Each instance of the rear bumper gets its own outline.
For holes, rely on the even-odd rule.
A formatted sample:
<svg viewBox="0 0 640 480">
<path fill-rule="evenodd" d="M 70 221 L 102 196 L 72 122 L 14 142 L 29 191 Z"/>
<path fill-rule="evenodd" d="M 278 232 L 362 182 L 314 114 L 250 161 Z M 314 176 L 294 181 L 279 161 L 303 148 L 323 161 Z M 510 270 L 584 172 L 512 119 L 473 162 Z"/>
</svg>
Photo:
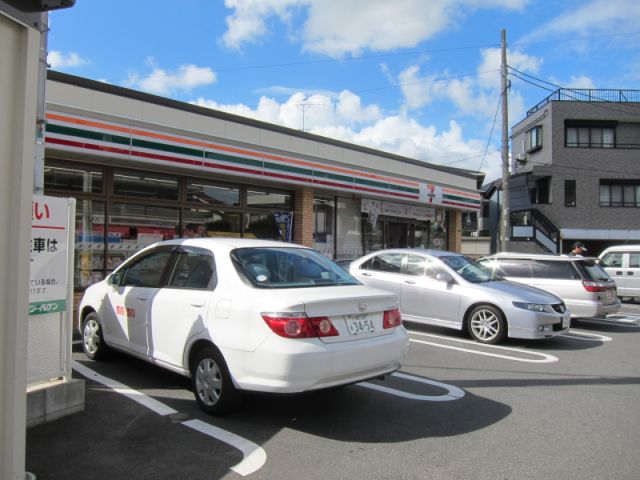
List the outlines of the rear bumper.
<svg viewBox="0 0 640 480">
<path fill-rule="evenodd" d="M 367 339 L 328 344 L 323 343 L 316 339 L 288 339 L 272 335 L 252 353 L 229 349 L 222 350 L 235 384 L 239 389 L 256 391 L 282 393 L 294 393 L 353 383 L 381 375 L 387 374 L 399 369 L 409 347 L 409 340 L 405 329 L 401 327 L 386 335 Z"/>
<path fill-rule="evenodd" d="M 621 306 L 621 301 L 617 299 L 612 303 L 605 305 L 600 302 L 594 301 L 574 301 L 567 304 L 571 311 L 572 318 L 585 318 L 602 317 L 608 314 L 617 313 Z"/>
</svg>

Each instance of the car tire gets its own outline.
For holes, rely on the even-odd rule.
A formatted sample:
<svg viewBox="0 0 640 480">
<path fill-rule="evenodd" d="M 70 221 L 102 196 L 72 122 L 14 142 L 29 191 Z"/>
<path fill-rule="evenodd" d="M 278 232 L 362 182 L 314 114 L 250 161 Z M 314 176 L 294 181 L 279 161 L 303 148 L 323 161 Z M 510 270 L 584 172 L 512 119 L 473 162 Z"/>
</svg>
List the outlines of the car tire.
<svg viewBox="0 0 640 480">
<path fill-rule="evenodd" d="M 507 334 L 507 325 L 502 312 L 497 308 L 491 305 L 479 305 L 469 312 L 467 324 L 467 329 L 471 337 L 478 342 L 488 344 L 495 344 L 500 342 L 506 338 Z"/>
<path fill-rule="evenodd" d="M 101 360 L 106 358 L 109 350 L 103 338 L 101 322 L 97 313 L 91 311 L 84 319 L 82 325 L 82 348 L 87 357 L 93 360 Z"/>
<path fill-rule="evenodd" d="M 209 346 L 200 350 L 195 357 L 192 367 L 192 375 L 193 391 L 198 405 L 205 413 L 213 415 L 224 415 L 237 408 L 241 396 L 234 384 L 225 361 L 219 351 L 214 346 Z"/>
</svg>

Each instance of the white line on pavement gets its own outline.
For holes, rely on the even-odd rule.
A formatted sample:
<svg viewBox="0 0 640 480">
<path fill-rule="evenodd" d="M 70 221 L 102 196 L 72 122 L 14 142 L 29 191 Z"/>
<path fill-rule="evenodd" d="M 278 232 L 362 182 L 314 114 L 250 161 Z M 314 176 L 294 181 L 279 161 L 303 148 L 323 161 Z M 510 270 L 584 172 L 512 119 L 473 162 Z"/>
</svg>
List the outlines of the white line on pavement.
<svg viewBox="0 0 640 480">
<path fill-rule="evenodd" d="M 191 420 L 183 422 L 183 425 L 222 441 L 236 448 L 242 452 L 244 456 L 244 460 L 230 469 L 243 476 L 246 476 L 260 469 L 265 463 L 267 458 L 266 453 L 261 447 L 250 441 L 242 437 L 199 420 Z"/>
<path fill-rule="evenodd" d="M 612 341 L 613 338 L 597 334 L 576 331 L 574 330 L 569 330 L 568 333 L 562 334 L 563 337 L 572 339 L 590 341 L 596 341 L 607 342 Z M 579 338 L 575 336 L 584 337 L 593 337 L 591 338 Z"/>
<path fill-rule="evenodd" d="M 73 369 L 77 371 L 84 376 L 100 383 L 123 395 L 162 416 L 170 415 L 177 413 L 177 411 L 154 399 L 117 381 L 101 375 L 89 368 L 76 361 L 73 361 Z"/>
<path fill-rule="evenodd" d="M 477 350 L 458 347 L 420 340 L 410 338 L 411 343 L 412 342 L 460 351 L 474 354 L 499 358 L 515 361 L 533 363 L 553 363 L 559 360 L 557 357 L 541 352 L 526 350 L 510 347 L 499 346 L 495 345 L 482 344 L 472 341 L 437 335 L 413 331 L 409 331 L 410 334 L 419 335 L 442 339 L 453 342 L 457 342 L 474 345 L 483 348 L 496 349 L 515 352 L 527 355 L 542 357 L 538 359 L 529 359 Z"/>
<path fill-rule="evenodd" d="M 198 420 L 191 420 L 181 423 L 188 427 L 217 439 L 242 451 L 244 459 L 230 469 L 243 476 L 249 475 L 263 466 L 267 458 L 265 450 L 256 444 L 235 434 Z M 100 383 L 148 408 L 158 414 L 164 416 L 178 413 L 177 411 L 150 397 L 117 381 L 104 376 L 73 360 L 73 369 L 84 376 Z"/>
<path fill-rule="evenodd" d="M 435 396 L 419 395 L 367 382 L 361 382 L 357 384 L 364 387 L 385 393 L 409 399 L 421 401 L 450 401 L 462 398 L 466 393 L 458 387 L 451 385 L 420 377 L 410 375 L 399 372 L 396 372 L 390 375 L 416 382 L 436 386 L 447 390 L 449 394 Z"/>
</svg>

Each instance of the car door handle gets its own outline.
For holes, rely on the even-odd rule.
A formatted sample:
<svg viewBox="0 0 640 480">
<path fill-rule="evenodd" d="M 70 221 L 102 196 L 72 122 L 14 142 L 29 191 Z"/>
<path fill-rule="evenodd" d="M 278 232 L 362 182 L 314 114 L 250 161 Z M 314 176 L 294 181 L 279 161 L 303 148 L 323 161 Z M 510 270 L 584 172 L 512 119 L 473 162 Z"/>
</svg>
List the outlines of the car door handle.
<svg viewBox="0 0 640 480">
<path fill-rule="evenodd" d="M 143 301 L 143 302 L 147 301 L 147 297 L 137 297 L 139 301 Z"/>
<path fill-rule="evenodd" d="M 200 307 L 204 306 L 204 302 L 193 302 L 192 301 L 191 306 L 196 307 Z"/>
<path fill-rule="evenodd" d="M 618 275 L 622 275 L 622 272 L 620 271 L 616 271 L 615 274 Z"/>
<path fill-rule="evenodd" d="M 627 272 L 627 275 L 632 276 L 634 275 L 634 272 Z"/>
<path fill-rule="evenodd" d="M 412 280 L 405 280 L 406 285 L 407 284 L 414 285 L 416 284 L 416 281 Z"/>
<path fill-rule="evenodd" d="M 370 277 L 371 275 L 371 273 L 363 272 L 362 271 L 362 275 L 365 276 Z"/>
</svg>

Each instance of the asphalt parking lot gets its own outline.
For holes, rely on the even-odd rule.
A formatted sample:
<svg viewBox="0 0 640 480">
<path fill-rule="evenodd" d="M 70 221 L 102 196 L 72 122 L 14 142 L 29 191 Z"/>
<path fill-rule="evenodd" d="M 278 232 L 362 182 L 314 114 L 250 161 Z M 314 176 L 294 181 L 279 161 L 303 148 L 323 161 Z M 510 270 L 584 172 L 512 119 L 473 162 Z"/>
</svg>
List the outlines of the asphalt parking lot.
<svg viewBox="0 0 640 480">
<path fill-rule="evenodd" d="M 333 390 L 290 396 L 248 394 L 240 410 L 225 417 L 208 417 L 198 409 L 186 379 L 120 354 L 100 364 L 89 360 L 76 348 L 74 375 L 87 379 L 85 411 L 28 430 L 26 468 L 40 479 L 176 479 L 228 479 L 246 477 L 260 479 L 312 479 L 343 478 L 392 479 L 583 479 L 588 478 L 637 479 L 640 471 L 640 409 L 636 408 L 640 397 L 640 304 L 625 303 L 620 314 L 603 320 L 575 322 L 569 334 L 544 341 L 510 340 L 498 346 L 482 346 L 454 331 L 408 324 L 412 342 L 401 372 L 383 381 L 372 381 Z"/>
</svg>

